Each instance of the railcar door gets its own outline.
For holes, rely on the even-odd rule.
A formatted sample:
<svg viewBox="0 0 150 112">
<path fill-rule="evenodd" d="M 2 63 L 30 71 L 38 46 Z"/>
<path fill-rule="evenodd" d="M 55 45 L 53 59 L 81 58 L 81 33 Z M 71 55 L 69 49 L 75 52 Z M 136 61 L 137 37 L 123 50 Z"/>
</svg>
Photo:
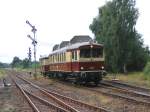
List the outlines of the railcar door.
<svg viewBox="0 0 150 112">
<path fill-rule="evenodd" d="M 79 67 L 78 56 L 78 51 L 77 50 L 73 50 L 72 53 L 71 64 L 71 68 L 72 72 L 74 72 L 79 71 Z"/>
</svg>

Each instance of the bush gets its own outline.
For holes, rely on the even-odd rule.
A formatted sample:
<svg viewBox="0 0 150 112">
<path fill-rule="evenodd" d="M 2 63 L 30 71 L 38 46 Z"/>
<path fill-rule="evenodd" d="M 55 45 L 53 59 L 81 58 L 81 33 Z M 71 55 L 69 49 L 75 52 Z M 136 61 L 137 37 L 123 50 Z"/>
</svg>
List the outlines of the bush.
<svg viewBox="0 0 150 112">
<path fill-rule="evenodd" d="M 144 75 L 149 75 L 150 77 L 150 60 L 146 65 L 144 69 Z"/>
</svg>

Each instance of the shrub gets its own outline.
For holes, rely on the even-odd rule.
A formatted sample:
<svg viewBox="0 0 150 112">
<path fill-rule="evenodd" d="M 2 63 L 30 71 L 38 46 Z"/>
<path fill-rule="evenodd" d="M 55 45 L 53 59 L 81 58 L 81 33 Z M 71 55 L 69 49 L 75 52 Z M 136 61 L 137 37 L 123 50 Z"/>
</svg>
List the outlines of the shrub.
<svg viewBox="0 0 150 112">
<path fill-rule="evenodd" d="M 145 67 L 144 70 L 144 75 L 149 75 L 150 77 L 150 62 L 148 62 Z"/>
</svg>

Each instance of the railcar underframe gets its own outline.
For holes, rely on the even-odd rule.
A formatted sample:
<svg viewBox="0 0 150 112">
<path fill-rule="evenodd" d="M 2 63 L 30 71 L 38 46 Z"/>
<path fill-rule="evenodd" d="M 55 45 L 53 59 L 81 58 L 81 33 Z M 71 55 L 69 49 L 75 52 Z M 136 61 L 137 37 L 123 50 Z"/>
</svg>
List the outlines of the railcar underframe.
<svg viewBox="0 0 150 112">
<path fill-rule="evenodd" d="M 46 78 L 46 76 L 50 78 L 55 78 L 63 80 L 71 79 L 75 84 L 84 84 L 91 83 L 91 82 L 95 83 L 95 85 L 99 84 L 99 83 L 106 74 L 106 71 L 104 70 L 100 70 L 98 71 L 83 71 L 71 72 L 55 71 L 43 71 L 42 73 Z"/>
</svg>

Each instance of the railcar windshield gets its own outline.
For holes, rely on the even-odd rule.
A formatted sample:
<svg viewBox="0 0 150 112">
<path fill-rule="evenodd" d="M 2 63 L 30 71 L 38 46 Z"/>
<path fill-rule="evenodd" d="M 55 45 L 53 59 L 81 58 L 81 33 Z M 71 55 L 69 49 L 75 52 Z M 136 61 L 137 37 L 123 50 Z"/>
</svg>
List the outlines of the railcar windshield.
<svg viewBox="0 0 150 112">
<path fill-rule="evenodd" d="M 99 58 L 103 57 L 103 48 L 83 48 L 85 49 L 80 49 L 80 58 Z"/>
</svg>

